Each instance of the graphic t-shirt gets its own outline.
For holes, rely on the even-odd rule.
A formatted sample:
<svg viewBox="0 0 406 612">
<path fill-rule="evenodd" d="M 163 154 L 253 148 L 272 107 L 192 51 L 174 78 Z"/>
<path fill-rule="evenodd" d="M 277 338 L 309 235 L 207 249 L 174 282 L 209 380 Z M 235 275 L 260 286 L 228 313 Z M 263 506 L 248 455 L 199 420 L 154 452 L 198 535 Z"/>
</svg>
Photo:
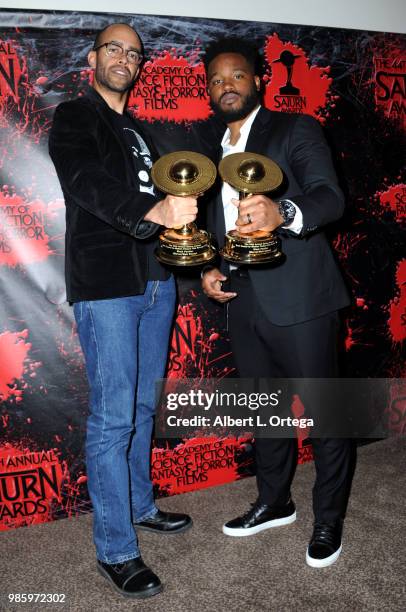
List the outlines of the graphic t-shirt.
<svg viewBox="0 0 406 612">
<path fill-rule="evenodd" d="M 151 153 L 144 139 L 137 130 L 137 127 L 128 114 L 119 114 L 110 108 L 114 128 L 117 134 L 127 147 L 133 163 L 135 175 L 139 182 L 139 191 L 157 196 L 151 177 L 150 170 L 152 166 L 152 162 Z M 150 239 L 142 240 L 143 246 L 147 249 L 148 257 L 148 280 L 167 280 L 170 275 L 169 271 L 161 265 L 154 255 L 154 251 L 157 246 L 157 237 Z"/>
</svg>

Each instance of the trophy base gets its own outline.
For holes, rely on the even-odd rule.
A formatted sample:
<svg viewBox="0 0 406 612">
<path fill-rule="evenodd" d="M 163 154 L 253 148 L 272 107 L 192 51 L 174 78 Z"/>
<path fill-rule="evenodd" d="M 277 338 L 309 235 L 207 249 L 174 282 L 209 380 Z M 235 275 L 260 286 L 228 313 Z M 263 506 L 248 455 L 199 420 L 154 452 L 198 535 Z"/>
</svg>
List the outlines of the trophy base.
<svg viewBox="0 0 406 612">
<path fill-rule="evenodd" d="M 211 261 L 215 257 L 216 252 L 210 241 L 208 233 L 203 230 L 198 230 L 194 224 L 190 224 L 181 229 L 166 229 L 159 237 L 159 244 L 155 252 L 156 258 L 162 263 L 174 266 L 197 266 Z"/>
<path fill-rule="evenodd" d="M 279 259 L 282 255 L 280 248 L 280 240 L 270 232 L 260 230 L 247 234 L 241 234 L 236 230 L 232 230 L 226 234 L 224 247 L 220 252 L 221 256 L 227 261 L 239 265 L 250 265 L 270 263 Z"/>
</svg>

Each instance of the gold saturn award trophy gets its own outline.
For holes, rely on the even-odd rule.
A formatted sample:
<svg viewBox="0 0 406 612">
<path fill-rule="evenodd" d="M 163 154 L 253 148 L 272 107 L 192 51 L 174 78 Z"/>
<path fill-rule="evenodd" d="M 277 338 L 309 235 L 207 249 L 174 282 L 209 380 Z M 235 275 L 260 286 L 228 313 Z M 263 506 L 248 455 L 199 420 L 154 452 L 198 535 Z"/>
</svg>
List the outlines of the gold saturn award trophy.
<svg viewBox="0 0 406 612">
<path fill-rule="evenodd" d="M 204 155 L 189 151 L 177 151 L 163 156 L 153 164 L 151 171 L 152 179 L 155 185 L 161 192 L 175 196 L 193 196 L 198 197 L 213 185 L 217 174 L 215 165 Z M 178 266 L 190 266 L 199 265 L 211 261 L 216 253 L 211 243 L 209 234 L 203 230 L 198 230 L 195 223 L 189 223 L 179 227 L 167 229 L 159 235 L 159 244 L 155 252 L 156 257 L 163 263 Z"/>
<path fill-rule="evenodd" d="M 223 181 L 229 184 L 238 191 L 240 200 L 253 194 L 265 194 L 274 190 L 279 187 L 283 179 L 283 173 L 277 164 L 265 156 L 256 153 L 242 152 L 228 155 L 221 160 L 218 170 Z M 279 240 L 272 232 L 260 230 L 242 234 L 236 230 L 231 230 L 226 234 L 224 246 L 221 252 L 222 257 L 227 261 L 239 265 L 265 264 L 276 260 L 282 256 L 279 245 Z"/>
</svg>

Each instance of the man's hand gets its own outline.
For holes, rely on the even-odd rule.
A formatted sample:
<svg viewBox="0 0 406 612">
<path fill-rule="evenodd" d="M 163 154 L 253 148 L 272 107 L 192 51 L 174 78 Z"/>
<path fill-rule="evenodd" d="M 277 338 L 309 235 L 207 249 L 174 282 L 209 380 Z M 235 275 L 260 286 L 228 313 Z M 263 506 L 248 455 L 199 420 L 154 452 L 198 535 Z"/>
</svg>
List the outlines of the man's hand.
<svg viewBox="0 0 406 612">
<path fill-rule="evenodd" d="M 195 220 L 197 213 L 197 199 L 194 197 L 182 197 L 167 195 L 165 199 L 160 201 L 145 215 L 144 220 L 146 221 L 150 221 L 168 228 L 179 227 Z"/>
<path fill-rule="evenodd" d="M 224 303 L 229 301 L 237 296 L 237 293 L 231 292 L 226 292 L 222 291 L 222 282 L 228 279 L 222 274 L 219 269 L 215 268 L 208 271 L 203 274 L 202 283 L 203 292 L 209 297 L 216 300 L 221 303 Z"/>
<path fill-rule="evenodd" d="M 254 195 L 240 200 L 232 199 L 232 203 L 239 209 L 239 215 L 236 224 L 237 230 L 241 233 L 249 233 L 257 230 L 272 231 L 283 224 L 284 220 L 280 213 L 278 204 L 264 195 Z"/>
</svg>

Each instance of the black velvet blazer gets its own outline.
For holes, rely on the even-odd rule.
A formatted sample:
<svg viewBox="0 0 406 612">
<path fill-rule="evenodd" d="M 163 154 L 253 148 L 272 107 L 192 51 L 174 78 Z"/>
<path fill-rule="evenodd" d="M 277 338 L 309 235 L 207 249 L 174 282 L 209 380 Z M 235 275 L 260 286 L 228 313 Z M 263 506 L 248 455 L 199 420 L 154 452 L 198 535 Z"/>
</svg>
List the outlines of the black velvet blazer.
<svg viewBox="0 0 406 612">
<path fill-rule="evenodd" d="M 118 137 L 111 124 L 109 109 L 104 99 L 92 88 L 86 96 L 61 104 L 57 107 L 49 139 L 49 152 L 55 166 L 65 199 L 66 213 L 65 275 L 68 301 L 94 300 L 127 296 L 143 293 L 147 280 L 147 255 L 143 241 L 157 232 L 160 226 L 143 221 L 144 216 L 159 199 L 149 194 L 141 192 L 130 154 L 124 143 Z M 154 149 L 143 132 L 139 122 L 135 121 L 138 131 L 144 138 L 154 157 Z"/>
</svg>

